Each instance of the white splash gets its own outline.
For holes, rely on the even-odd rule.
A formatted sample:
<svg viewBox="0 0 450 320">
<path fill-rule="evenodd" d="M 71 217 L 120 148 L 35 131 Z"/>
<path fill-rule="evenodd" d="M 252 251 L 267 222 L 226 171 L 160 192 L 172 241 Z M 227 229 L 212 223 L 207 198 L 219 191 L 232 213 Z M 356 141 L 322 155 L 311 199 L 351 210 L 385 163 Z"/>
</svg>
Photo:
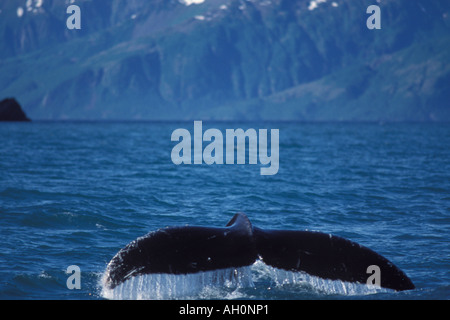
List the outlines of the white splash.
<svg viewBox="0 0 450 320">
<path fill-rule="evenodd" d="M 18 17 L 20 18 L 22 17 L 24 13 L 24 9 L 22 7 L 18 7 L 16 12 Z"/>
<path fill-rule="evenodd" d="M 101 294 L 105 299 L 120 300 L 155 300 L 178 299 L 196 299 L 200 296 L 206 296 L 210 298 L 212 294 L 218 298 L 224 295 L 235 298 L 236 296 L 231 292 L 235 289 L 242 287 L 253 287 L 250 267 L 242 267 L 240 268 L 230 268 L 184 275 L 162 274 L 149 274 L 133 277 L 124 282 L 113 289 L 107 289 L 104 285 Z"/>
<path fill-rule="evenodd" d="M 186 5 L 187 6 L 189 6 L 193 4 L 200 4 L 204 2 L 206 0 L 179 0 L 179 2 Z"/>
<path fill-rule="evenodd" d="M 261 279 L 268 278 L 273 282 L 275 287 L 291 286 L 308 287 L 312 290 L 327 295 L 348 295 L 348 296 L 373 294 L 383 292 L 392 292 L 392 290 L 363 284 L 346 282 L 338 280 L 329 280 L 310 275 L 304 272 L 295 272 L 283 270 L 271 267 L 258 260 L 253 266 L 253 270 L 256 271 L 253 281 L 256 282 L 261 281 Z"/>
<path fill-rule="evenodd" d="M 286 286 L 291 287 L 298 287 L 299 293 L 306 290 L 328 295 L 365 295 L 383 292 L 391 292 L 391 290 L 362 284 L 352 283 L 335 280 L 327 280 L 301 272 L 286 271 L 269 266 L 258 260 L 252 266 L 246 267 L 223 269 L 184 275 L 160 274 L 149 274 L 133 277 L 113 289 L 106 288 L 102 280 L 101 296 L 107 299 L 116 300 L 156 300 L 179 299 L 230 299 L 249 298 L 241 289 L 261 287 L 261 283 L 269 283 L 271 288 L 276 287 L 281 290 Z"/>
<path fill-rule="evenodd" d="M 43 0 L 27 0 L 26 3 L 26 11 L 36 13 L 43 12 L 42 5 L 43 7 Z"/>
<path fill-rule="evenodd" d="M 308 7 L 308 10 L 312 11 L 313 10 L 317 8 L 320 3 L 324 3 L 328 0 L 313 0 L 311 1 L 310 2 L 310 3 Z"/>
</svg>

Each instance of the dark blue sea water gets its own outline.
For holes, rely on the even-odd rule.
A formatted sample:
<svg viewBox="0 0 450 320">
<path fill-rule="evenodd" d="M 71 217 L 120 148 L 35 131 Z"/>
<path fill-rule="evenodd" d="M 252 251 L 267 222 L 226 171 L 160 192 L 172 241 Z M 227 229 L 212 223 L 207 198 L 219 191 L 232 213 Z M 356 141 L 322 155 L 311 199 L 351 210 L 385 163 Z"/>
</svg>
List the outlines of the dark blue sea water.
<svg viewBox="0 0 450 320">
<path fill-rule="evenodd" d="M 450 124 L 339 124 L 271 123 L 204 123 L 204 127 L 228 128 L 280 129 L 280 168 L 275 176 L 261 176 L 258 165 L 174 165 L 170 157 L 173 146 L 171 135 L 176 128 L 185 128 L 193 132 L 193 122 L 167 123 L 0 123 L 0 298 L 5 299 L 80 299 L 131 298 L 230 299 L 450 299 Z M 128 292 L 108 296 L 102 288 L 101 278 L 107 264 L 120 248 L 136 238 L 161 227 L 179 225 L 224 226 L 237 211 L 246 213 L 254 225 L 263 228 L 302 230 L 317 230 L 345 237 L 364 245 L 385 256 L 404 271 L 412 280 L 418 289 L 402 292 L 376 290 L 301 276 L 274 270 L 259 263 L 243 271 L 244 283 L 215 283 L 211 274 L 183 279 L 157 276 L 127 288 Z M 66 269 L 75 264 L 81 269 L 81 289 L 68 290 Z"/>
</svg>

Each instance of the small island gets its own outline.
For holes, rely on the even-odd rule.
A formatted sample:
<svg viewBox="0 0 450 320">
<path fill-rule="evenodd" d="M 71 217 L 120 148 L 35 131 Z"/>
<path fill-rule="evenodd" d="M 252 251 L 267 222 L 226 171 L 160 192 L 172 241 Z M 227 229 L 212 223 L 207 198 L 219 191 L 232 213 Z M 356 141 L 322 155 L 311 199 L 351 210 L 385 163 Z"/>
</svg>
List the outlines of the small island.
<svg viewBox="0 0 450 320">
<path fill-rule="evenodd" d="M 1 101 L 0 102 L 0 121 L 31 121 L 27 116 L 18 102 L 13 98 L 8 98 Z"/>
</svg>

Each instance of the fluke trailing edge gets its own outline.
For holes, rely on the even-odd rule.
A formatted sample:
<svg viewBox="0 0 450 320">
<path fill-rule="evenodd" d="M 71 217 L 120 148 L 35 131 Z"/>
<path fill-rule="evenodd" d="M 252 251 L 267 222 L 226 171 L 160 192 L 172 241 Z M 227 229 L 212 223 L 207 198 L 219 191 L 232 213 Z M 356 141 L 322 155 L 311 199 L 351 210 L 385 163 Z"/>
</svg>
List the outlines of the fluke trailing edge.
<svg viewBox="0 0 450 320">
<path fill-rule="evenodd" d="M 415 288 L 411 280 L 403 272 L 387 259 L 373 251 L 352 241 L 325 233 L 305 231 L 265 230 L 252 226 L 246 215 L 239 213 L 234 216 L 224 228 L 190 226 L 165 228 L 150 233 L 133 241 L 117 253 L 109 263 L 105 273 L 105 285 L 111 289 L 130 278 L 138 275 L 155 273 L 176 274 L 184 274 L 228 268 L 234 268 L 252 265 L 257 259 L 261 259 L 264 263 L 273 267 L 291 271 L 302 271 L 321 278 L 366 284 L 369 275 L 367 271 L 368 267 L 375 265 L 380 269 L 380 287 L 401 291 Z"/>
</svg>

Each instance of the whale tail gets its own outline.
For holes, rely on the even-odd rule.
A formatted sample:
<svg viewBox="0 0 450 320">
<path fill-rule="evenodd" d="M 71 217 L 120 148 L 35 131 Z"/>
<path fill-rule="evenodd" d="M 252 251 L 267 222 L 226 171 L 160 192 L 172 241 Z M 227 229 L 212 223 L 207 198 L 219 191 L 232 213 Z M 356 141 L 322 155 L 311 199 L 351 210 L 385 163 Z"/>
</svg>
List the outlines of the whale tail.
<svg viewBox="0 0 450 320">
<path fill-rule="evenodd" d="M 290 271 L 302 271 L 321 278 L 366 284 L 369 277 L 368 268 L 375 265 L 380 272 L 380 287 L 401 291 L 415 288 L 412 282 L 405 273 L 388 260 L 370 249 L 343 238 L 319 232 L 280 230 L 264 230 L 253 226 L 245 214 L 238 213 L 222 228 L 189 226 L 164 228 L 150 233 L 133 241 L 118 252 L 112 259 L 107 267 L 104 280 L 107 287 L 111 289 L 134 276 L 153 273 L 184 274 L 228 268 L 235 268 L 252 265 L 259 257 L 266 265 Z"/>
</svg>

